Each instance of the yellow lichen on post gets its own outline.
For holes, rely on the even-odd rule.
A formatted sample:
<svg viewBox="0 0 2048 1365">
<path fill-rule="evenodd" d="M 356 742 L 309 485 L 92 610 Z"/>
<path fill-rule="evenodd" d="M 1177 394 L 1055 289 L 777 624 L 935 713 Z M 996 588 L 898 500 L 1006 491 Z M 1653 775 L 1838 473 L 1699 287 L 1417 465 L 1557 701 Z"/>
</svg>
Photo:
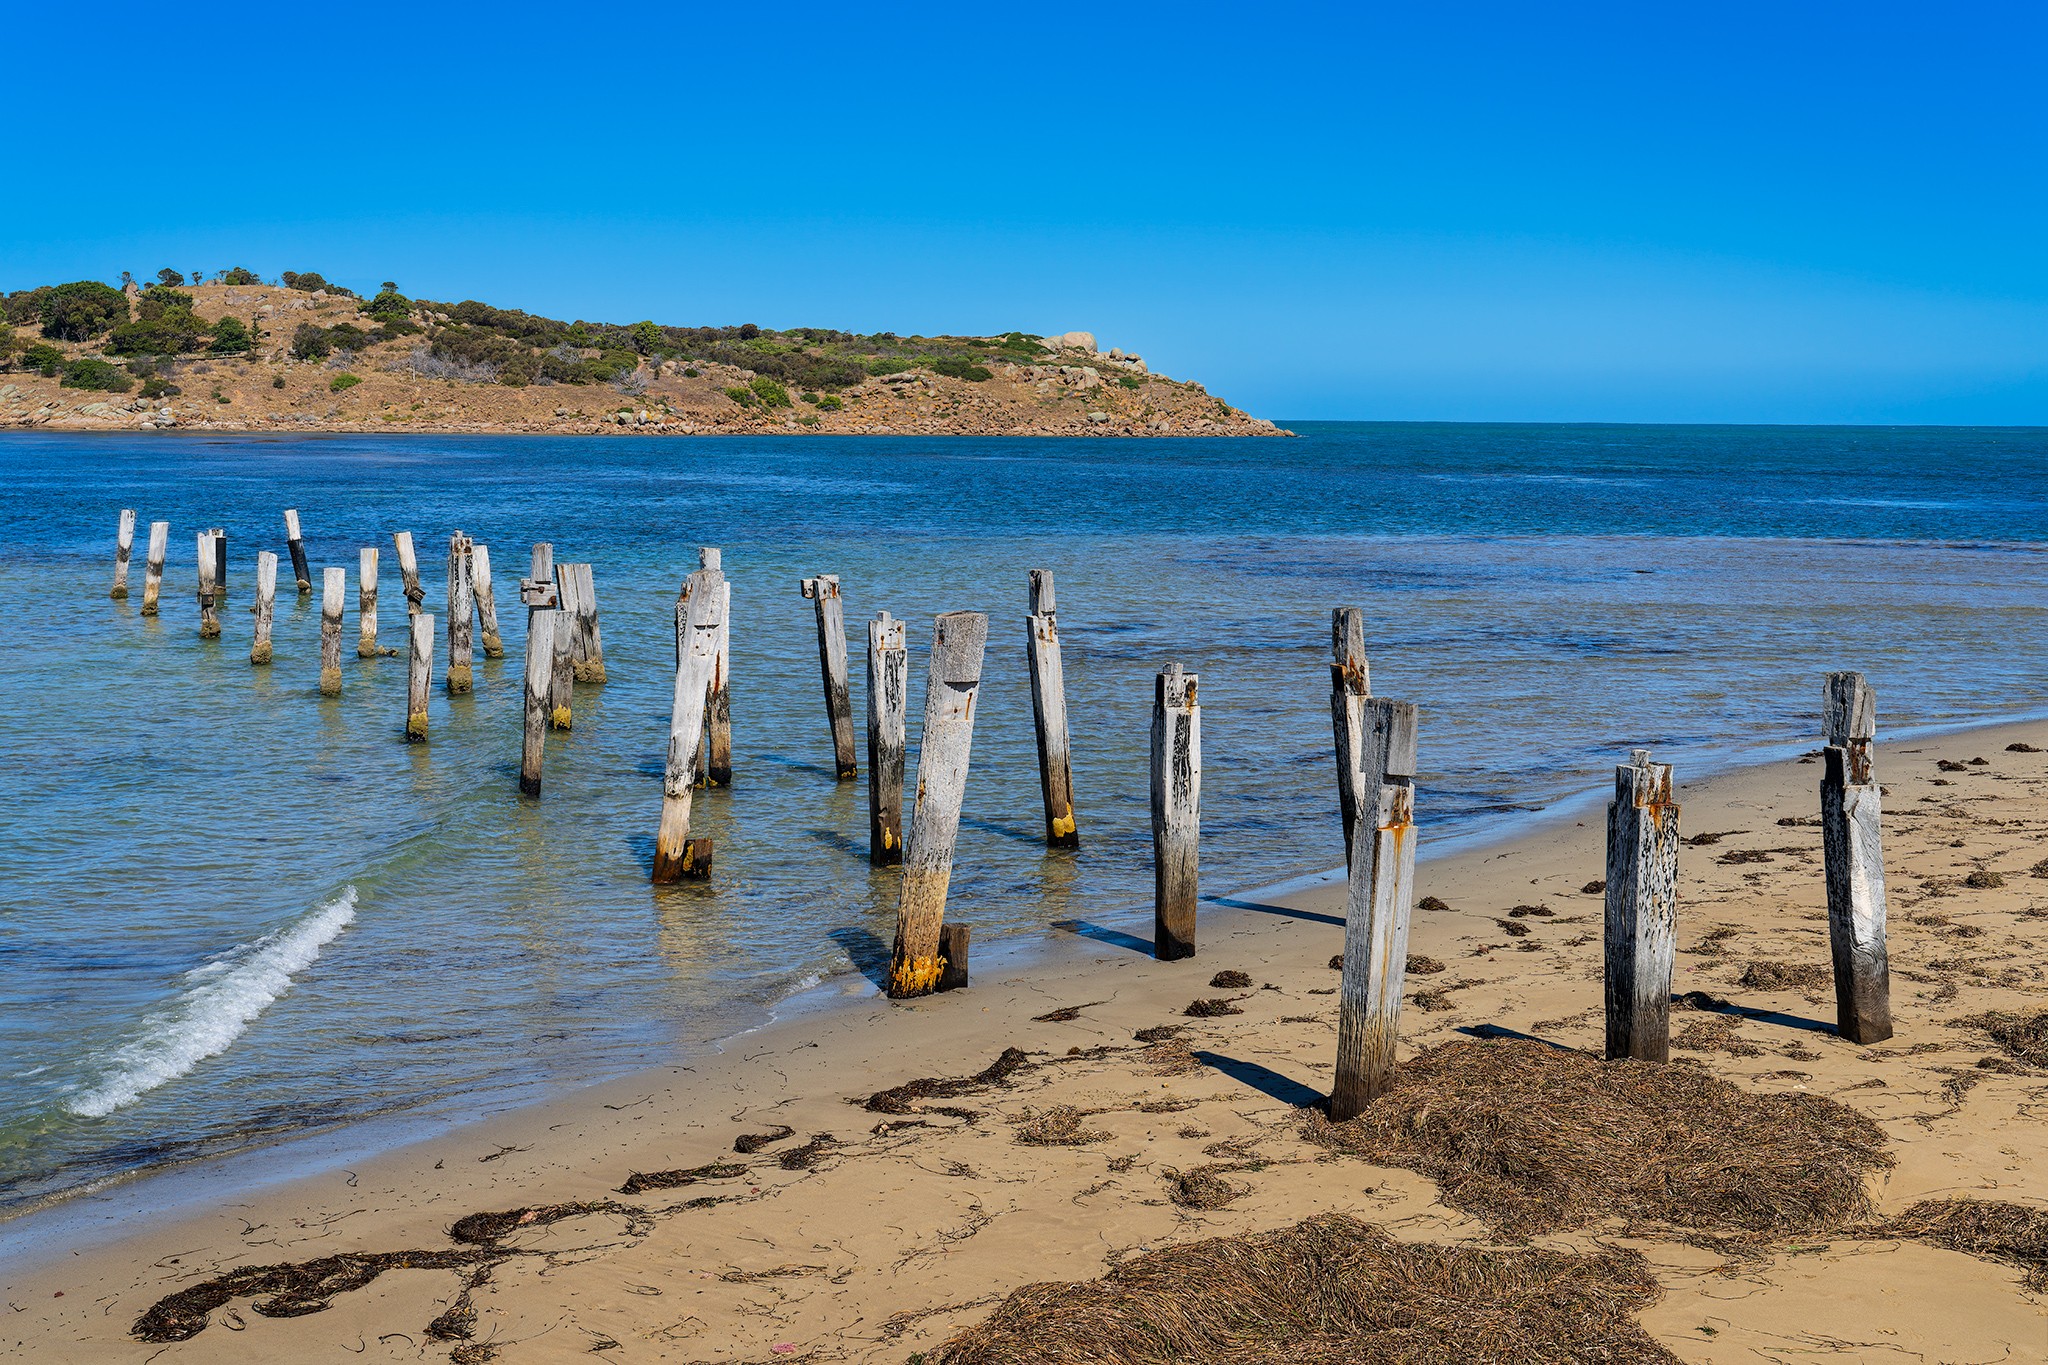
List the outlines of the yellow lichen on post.
<svg viewBox="0 0 2048 1365">
<path fill-rule="evenodd" d="M 1062 817 L 1056 817 L 1051 823 L 1051 831 L 1056 841 L 1067 836 L 1075 835 L 1077 828 L 1076 818 L 1071 813 Z"/>
<path fill-rule="evenodd" d="M 406 741 L 413 743 L 426 743 L 429 736 L 428 717 L 426 713 L 409 714 L 406 730 Z"/>
<path fill-rule="evenodd" d="M 892 970 L 889 994 L 892 998 L 905 998 L 930 994 L 934 991 L 947 962 L 943 956 L 914 957 L 898 965 Z"/>
<path fill-rule="evenodd" d="M 549 722 L 554 730 L 566 731 L 572 729 L 572 712 L 570 707 L 559 705 L 553 708 Z"/>
</svg>

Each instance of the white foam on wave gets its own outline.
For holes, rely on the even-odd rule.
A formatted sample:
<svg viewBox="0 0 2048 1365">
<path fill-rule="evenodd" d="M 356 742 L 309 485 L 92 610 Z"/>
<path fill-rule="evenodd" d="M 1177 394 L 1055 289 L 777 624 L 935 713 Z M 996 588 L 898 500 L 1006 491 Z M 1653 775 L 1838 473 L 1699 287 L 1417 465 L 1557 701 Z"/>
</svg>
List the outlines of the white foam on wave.
<svg viewBox="0 0 2048 1365">
<path fill-rule="evenodd" d="M 65 1102 L 67 1110 L 82 1117 L 101 1118 L 156 1088 L 188 1073 L 199 1063 L 226 1050 L 270 1004 L 290 988 L 294 976 L 313 963 L 324 948 L 354 920 L 357 897 L 352 885 L 290 926 L 228 951 L 186 974 L 184 989 L 162 1008 L 146 1016 L 133 1039 L 100 1057 L 101 1077 Z"/>
</svg>

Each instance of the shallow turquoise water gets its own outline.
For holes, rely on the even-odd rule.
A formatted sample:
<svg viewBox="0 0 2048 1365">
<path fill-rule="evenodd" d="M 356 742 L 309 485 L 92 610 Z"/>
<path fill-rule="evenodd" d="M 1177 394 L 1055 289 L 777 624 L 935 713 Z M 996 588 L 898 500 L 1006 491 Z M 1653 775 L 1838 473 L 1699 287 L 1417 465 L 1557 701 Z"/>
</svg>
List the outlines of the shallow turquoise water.
<svg viewBox="0 0 2048 1365">
<path fill-rule="evenodd" d="M 1814 735 L 1822 672 L 1860 666 L 1877 683 L 1886 727 L 1954 723 L 2047 705 L 2041 547 L 2048 538 L 2048 432 L 2032 430 L 1303 425 L 1302 440 L 1180 441 L 90 436 L 12 435 L 0 443 L 0 679 L 13 705 L 0 756 L 15 785 L 0 851 L 0 1200 L 16 1204 L 83 1181 L 382 1111 L 468 1107 L 478 1096 L 622 1069 L 745 1027 L 800 983 L 869 965 L 893 924 L 893 876 L 867 870 L 864 788 L 833 781 L 804 574 L 842 575 L 860 712 L 862 621 L 882 608 L 911 622 L 914 732 L 934 612 L 986 609 L 993 625 L 951 906 L 987 941 L 1142 908 L 1151 895 L 1144 753 L 1152 674 L 1171 657 L 1203 676 L 1205 888 L 1223 893 L 1338 863 L 1325 672 L 1330 607 L 1365 607 L 1376 691 L 1424 706 L 1420 815 L 1427 840 L 1488 828 L 1597 784 L 1619 754 L 1646 743 L 1690 772 Z M 284 551 L 281 508 L 300 508 L 314 570 L 383 547 L 383 640 L 402 643 L 403 609 L 389 533 L 410 528 L 420 543 L 430 611 L 442 601 L 441 546 L 457 526 L 492 547 L 509 658 L 482 665 L 473 697 L 434 697 L 430 746 L 402 744 L 404 660 L 356 661 L 351 588 L 342 697 L 318 697 L 317 605 L 283 595 L 271 668 L 246 664 L 256 550 Z M 672 674 L 669 605 L 700 544 L 719 544 L 733 588 L 734 789 L 699 798 L 719 864 L 708 888 L 647 884 Z M 610 683 L 579 690 L 577 730 L 551 744 L 543 800 L 517 797 L 521 625 L 514 583 L 536 538 L 596 566 Z M 1025 570 L 1057 570 L 1083 847 L 1077 856 L 1042 850 L 1024 654 Z M 233 556 L 225 640 L 197 639 L 192 535 L 225 526 Z M 141 543 L 152 518 L 173 524 L 163 616 L 140 618 Z M 140 513 L 133 597 L 105 596 L 119 507 Z"/>
</svg>

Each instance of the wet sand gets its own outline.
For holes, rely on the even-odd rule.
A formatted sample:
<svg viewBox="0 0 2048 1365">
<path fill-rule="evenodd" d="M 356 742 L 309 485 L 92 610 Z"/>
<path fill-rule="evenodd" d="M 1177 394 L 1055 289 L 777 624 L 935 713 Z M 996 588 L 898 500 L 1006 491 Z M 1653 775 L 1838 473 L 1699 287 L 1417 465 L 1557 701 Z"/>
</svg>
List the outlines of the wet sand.
<svg viewBox="0 0 2048 1365">
<path fill-rule="evenodd" d="M 473 1291 L 473 1338 L 503 1360 L 904 1361 L 979 1319 L 1021 1284 L 1097 1277 L 1117 1257 L 1182 1241 L 1280 1227 L 1317 1213 L 1343 1210 L 1409 1241 L 1492 1243 L 1487 1226 L 1440 1203 L 1429 1179 L 1330 1155 L 1298 1137 L 1299 1110 L 1328 1088 L 1343 888 L 1328 884 L 1260 903 L 1205 903 L 1196 959 L 1163 965 L 1114 927 L 1066 937 L 1028 967 L 984 975 L 969 991 L 900 1006 L 872 997 L 746 1035 L 720 1055 L 490 1117 L 363 1162 L 182 1212 L 150 1216 L 147 1183 L 76 1201 L 60 1217 L 97 1228 L 89 1242 L 0 1270 L 1 1345 L 25 1359 L 61 1361 L 338 1361 L 446 1359 L 456 1344 L 426 1335 L 463 1286 L 454 1269 L 394 1269 L 303 1317 L 265 1318 L 240 1297 L 185 1342 L 144 1345 L 128 1329 L 155 1300 L 231 1269 L 354 1252 L 449 1251 L 449 1227 L 466 1214 L 605 1200 L 612 1209 L 530 1218 L 496 1245 L 535 1253 L 502 1259 Z M 2015 741 L 2048 748 L 2048 722 L 1881 745 L 1896 1038 L 1870 1049 L 1834 1037 L 1832 987 L 1761 991 L 1738 984 L 1752 962 L 1828 965 L 1819 837 L 1815 816 L 1819 765 L 1788 761 L 1681 786 L 1684 833 L 1722 837 L 1684 850 L 1676 992 L 1705 991 L 1748 1012 L 1674 1014 L 1680 1044 L 1694 1021 L 1726 1021 L 1673 1050 L 1747 1089 L 1828 1094 L 1878 1120 L 1898 1162 L 1871 1186 L 1880 1216 L 1932 1196 L 1963 1195 L 2048 1207 L 2048 1085 L 2040 1071 L 1978 1067 L 2001 1051 L 1965 1017 L 2044 1004 L 2048 882 L 2031 875 L 2048 822 L 2048 753 L 2008 752 Z M 1909 1242 L 1814 1238 L 1753 1259 L 1596 1228 L 1542 1240 L 1566 1248 L 1618 1240 L 1647 1254 L 1665 1291 L 1641 1322 L 1686 1361 L 2048 1359 L 2048 1315 L 2013 1267 Z M 1597 808 L 1505 843 L 1423 864 L 1416 891 L 1450 908 L 1415 911 L 1409 951 L 1445 966 L 1409 980 L 1402 1052 L 1498 1028 L 1593 1050 L 1600 1046 L 1601 897 L 1581 889 L 1603 871 Z M 892 1085 L 981 1073 L 1013 1046 L 1031 1062 L 999 1082 L 878 1110 L 859 1103 Z M 1169 1198 L 1171 1175 L 1222 1161 L 1245 1193 L 1217 1209 L 1189 1209 Z M 630 1175 L 714 1165 L 731 1166 L 670 1187 L 620 1194 Z M 1184 1047 L 1135 1043 L 1135 1031 L 1182 1024 Z M 1187 1004 L 1232 997 L 1238 1014 L 1190 1019 Z M 737 1156 L 734 1139 L 785 1128 L 793 1135 Z M 1225 969 L 1249 974 L 1249 989 L 1211 987 Z"/>
</svg>

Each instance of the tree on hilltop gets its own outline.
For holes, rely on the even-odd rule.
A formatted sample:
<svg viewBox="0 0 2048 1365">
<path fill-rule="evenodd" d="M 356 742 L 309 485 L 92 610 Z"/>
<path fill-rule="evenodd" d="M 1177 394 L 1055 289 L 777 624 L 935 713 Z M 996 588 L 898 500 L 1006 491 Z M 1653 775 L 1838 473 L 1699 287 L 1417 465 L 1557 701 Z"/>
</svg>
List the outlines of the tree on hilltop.
<svg viewBox="0 0 2048 1365">
<path fill-rule="evenodd" d="M 40 309 L 44 336 L 53 340 L 86 341 L 129 319 L 129 304 L 123 292 L 100 281 L 76 281 L 56 286 L 42 301 Z"/>
<path fill-rule="evenodd" d="M 158 283 L 166 287 L 176 287 L 183 286 L 186 282 L 186 277 L 174 269 L 167 267 L 159 270 L 157 277 Z"/>
</svg>

